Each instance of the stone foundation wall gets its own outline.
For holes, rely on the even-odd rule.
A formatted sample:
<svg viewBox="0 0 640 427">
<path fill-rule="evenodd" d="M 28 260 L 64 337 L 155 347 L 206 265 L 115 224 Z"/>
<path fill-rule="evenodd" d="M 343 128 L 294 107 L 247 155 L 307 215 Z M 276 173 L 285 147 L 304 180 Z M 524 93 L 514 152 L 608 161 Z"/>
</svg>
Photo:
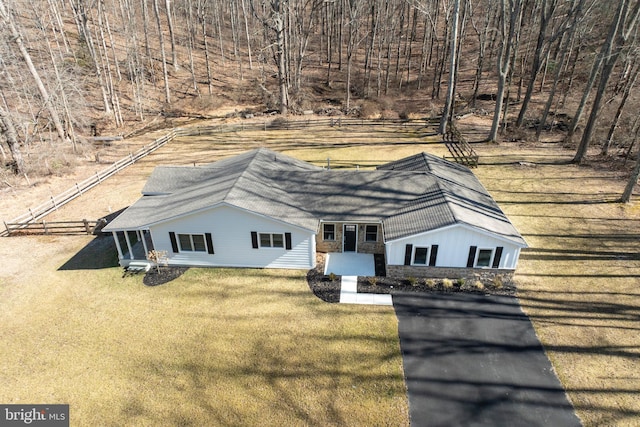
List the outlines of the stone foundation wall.
<svg viewBox="0 0 640 427">
<path fill-rule="evenodd" d="M 471 279 L 478 278 L 484 280 L 490 280 L 499 275 L 505 280 L 509 281 L 513 278 L 514 270 L 510 269 L 469 268 L 443 267 L 415 266 L 395 265 L 386 265 L 386 272 L 388 277 L 399 278 L 415 277 L 416 278 L 446 278 L 453 279 L 462 278 Z"/>
</svg>

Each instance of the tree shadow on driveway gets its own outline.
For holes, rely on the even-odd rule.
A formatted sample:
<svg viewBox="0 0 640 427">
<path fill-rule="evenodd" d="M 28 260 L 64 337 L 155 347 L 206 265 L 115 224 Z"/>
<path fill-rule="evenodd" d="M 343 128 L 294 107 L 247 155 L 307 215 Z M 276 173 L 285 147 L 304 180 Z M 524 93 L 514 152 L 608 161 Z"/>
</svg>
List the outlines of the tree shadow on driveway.
<svg viewBox="0 0 640 427">
<path fill-rule="evenodd" d="M 400 294 L 393 296 L 394 307 L 399 321 L 399 333 L 409 397 L 411 423 L 413 427 L 462 425 L 471 426 L 525 425 L 530 426 L 581 426 L 580 422 L 542 347 L 529 320 L 514 297 L 464 294 L 432 294 L 426 295 Z"/>
</svg>

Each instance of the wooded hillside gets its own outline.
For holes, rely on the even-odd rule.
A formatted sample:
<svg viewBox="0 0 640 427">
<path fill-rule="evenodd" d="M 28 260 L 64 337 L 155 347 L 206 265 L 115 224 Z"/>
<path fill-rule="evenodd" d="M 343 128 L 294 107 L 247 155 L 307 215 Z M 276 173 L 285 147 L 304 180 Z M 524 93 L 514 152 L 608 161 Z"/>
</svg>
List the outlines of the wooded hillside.
<svg viewBox="0 0 640 427">
<path fill-rule="evenodd" d="M 313 111 L 318 114 L 413 118 L 442 115 L 441 133 L 455 115 L 473 111 L 494 118 L 486 140 L 539 139 L 547 132 L 562 132 L 568 144 L 575 144 L 575 163 L 584 162 L 590 145 L 597 146 L 604 155 L 639 157 L 635 146 L 640 132 L 640 120 L 636 113 L 640 100 L 634 88 L 639 69 L 637 42 L 640 0 L 599 1 L 595 0 L 221 0 L 0 0 L 0 116 L 2 173 L 52 173 L 51 162 L 65 152 L 87 155 L 91 136 L 127 134 L 143 128 L 159 117 L 208 117 L 235 114 L 247 116 L 275 112 L 285 115 Z M 640 172 L 640 160 L 627 193 L 628 198 Z"/>
</svg>

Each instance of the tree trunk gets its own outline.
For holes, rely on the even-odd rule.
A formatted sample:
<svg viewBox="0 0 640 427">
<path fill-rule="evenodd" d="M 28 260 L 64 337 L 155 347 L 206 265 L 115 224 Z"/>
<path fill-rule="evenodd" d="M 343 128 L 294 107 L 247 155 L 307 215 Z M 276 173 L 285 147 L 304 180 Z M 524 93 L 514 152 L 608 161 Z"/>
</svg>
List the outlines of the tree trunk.
<svg viewBox="0 0 640 427">
<path fill-rule="evenodd" d="M 209 53 L 208 40 L 206 28 L 206 22 L 207 18 L 205 9 L 206 5 L 201 1 L 198 1 L 197 10 L 197 15 L 200 21 L 202 33 L 205 59 L 205 66 L 207 74 L 207 78 L 208 92 L 210 96 L 213 93 L 212 78 Z"/>
<path fill-rule="evenodd" d="M 13 160 L 15 164 L 15 170 L 16 174 L 24 173 L 25 165 L 23 157 L 19 147 L 18 137 L 13 121 L 6 110 L 0 105 L 0 129 L 5 136 Z"/>
<path fill-rule="evenodd" d="M 447 126 L 451 119 L 453 112 L 455 78 L 457 71 L 457 55 L 458 51 L 457 47 L 458 41 L 458 25 L 460 5 L 460 0 L 454 0 L 453 11 L 451 36 L 450 59 L 450 66 L 447 93 L 443 113 L 438 132 L 443 135 L 446 132 Z"/>
<path fill-rule="evenodd" d="M 171 8 L 170 0 L 165 0 L 165 4 L 167 19 L 171 45 L 172 56 L 172 60 L 175 70 L 177 71 L 179 67 L 178 66 L 177 54 L 176 49 L 175 34 L 172 15 Z"/>
<path fill-rule="evenodd" d="M 58 113 L 54 107 L 49 94 L 37 70 L 34 65 L 28 52 L 24 44 L 20 33 L 14 22 L 14 18 L 5 5 L 4 0 L 0 0 L 0 17 L 5 24 L 9 29 L 13 40 L 16 44 L 26 64 L 29 71 L 32 76 L 41 95 L 45 106 L 53 123 L 59 138 L 64 141 L 68 141 Z"/>
<path fill-rule="evenodd" d="M 556 64 L 554 79 L 542 116 L 536 130 L 535 139 L 539 140 L 542 131 L 546 123 L 548 115 L 550 111 L 558 84 L 562 70 L 565 61 L 569 54 L 567 49 L 571 41 L 567 41 L 564 45 L 565 46 L 563 54 L 560 65 Z"/>
<path fill-rule="evenodd" d="M 543 0 L 541 5 L 540 22 L 538 36 L 531 69 L 529 76 L 529 80 L 523 101 L 515 124 L 517 128 L 522 126 L 527 109 L 533 93 L 536 79 L 541 67 L 543 50 L 548 23 L 557 5 L 557 0 L 551 0 L 552 4 L 549 4 L 549 0 Z M 547 7 L 548 3 L 550 8 L 548 10 Z"/>
<path fill-rule="evenodd" d="M 287 77 L 285 35 L 284 19 L 283 19 L 281 2 L 277 0 L 277 7 L 275 19 L 276 43 L 277 50 L 276 55 L 278 64 L 278 78 L 279 92 L 280 114 L 284 115 L 288 114 L 288 96 Z"/>
<path fill-rule="evenodd" d="M 498 88 L 496 96 L 496 102 L 492 124 L 488 139 L 490 141 L 496 141 L 503 107 L 505 90 L 510 67 L 512 46 L 511 39 L 513 41 L 519 19 L 522 0 L 501 0 L 502 12 L 501 36 L 499 53 L 497 56 Z"/>
<path fill-rule="evenodd" d="M 634 187 L 637 183 L 640 176 L 640 151 L 637 155 L 636 165 L 633 170 L 629 180 L 621 197 L 620 201 L 626 203 L 630 202 Z"/>
<path fill-rule="evenodd" d="M 162 60 L 163 74 L 165 90 L 165 100 L 166 104 L 171 104 L 171 97 L 168 76 L 167 64 L 166 57 L 164 39 L 163 33 L 161 25 L 159 9 L 158 4 L 158 0 L 154 0 L 154 12 L 156 20 L 156 24 L 158 29 L 159 41 L 161 53 Z"/>
<path fill-rule="evenodd" d="M 615 131 L 618 125 L 618 123 L 630 94 L 638 75 L 639 69 L 636 67 L 633 75 L 631 79 L 627 84 L 624 89 L 623 96 L 610 127 L 606 140 L 602 148 L 601 154 L 607 155 L 613 139 Z"/>
<path fill-rule="evenodd" d="M 621 0 L 616 16 L 613 21 L 604 47 L 606 54 L 598 88 L 592 107 L 590 115 L 587 123 L 579 146 L 572 162 L 580 164 L 584 160 L 596 123 L 601 105 L 604 98 L 604 94 L 608 82 L 614 67 L 631 32 L 635 27 L 640 9 L 640 0 L 634 7 L 631 19 L 627 26 L 626 19 L 629 12 L 629 1 L 625 0 Z M 612 48 L 617 38 L 615 49 Z"/>
</svg>

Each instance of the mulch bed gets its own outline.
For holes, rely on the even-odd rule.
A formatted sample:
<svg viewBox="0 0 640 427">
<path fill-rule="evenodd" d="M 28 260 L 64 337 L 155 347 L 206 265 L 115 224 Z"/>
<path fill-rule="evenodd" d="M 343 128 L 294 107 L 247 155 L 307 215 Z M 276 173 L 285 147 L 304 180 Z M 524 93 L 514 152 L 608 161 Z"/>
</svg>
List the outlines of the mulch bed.
<svg viewBox="0 0 640 427">
<path fill-rule="evenodd" d="M 164 284 L 169 282 L 179 277 L 187 271 L 189 267 L 161 267 L 159 273 L 156 268 L 153 268 L 146 273 L 143 279 L 143 283 L 147 286 L 156 286 Z"/>
<path fill-rule="evenodd" d="M 492 284 L 482 284 L 481 288 L 477 287 L 475 283 L 471 283 L 467 280 L 461 282 L 454 279 L 450 280 L 448 285 L 443 279 L 415 279 L 410 280 L 384 277 L 358 277 L 358 293 L 394 294 L 395 293 L 413 292 L 432 293 L 446 293 L 459 292 L 481 294 L 501 295 L 512 296 L 516 294 L 516 289 L 513 283 L 504 283 L 500 286 L 496 286 Z"/>
<path fill-rule="evenodd" d="M 318 254 L 317 259 L 316 267 L 308 271 L 307 276 L 307 281 L 310 288 L 314 295 L 324 301 L 330 303 L 338 303 L 340 299 L 340 293 L 341 283 L 340 276 L 335 276 L 335 280 L 332 281 L 329 277 L 324 275 L 324 258 L 323 254 Z"/>
<path fill-rule="evenodd" d="M 476 281 L 466 280 L 462 281 L 439 279 L 401 279 L 378 276 L 374 277 L 358 277 L 358 293 L 392 294 L 406 292 L 439 293 L 447 293 L 460 292 L 482 294 L 514 296 L 516 292 L 515 285 L 511 282 L 506 282 L 496 286 L 494 283 L 483 283 L 481 288 L 477 286 Z M 333 303 L 338 303 L 340 298 L 341 276 L 335 276 L 334 280 L 323 274 L 325 258 L 323 254 L 318 254 L 316 267 L 307 273 L 308 284 L 314 295 L 326 302 Z M 376 259 L 376 275 L 381 272 L 379 264 Z"/>
</svg>

